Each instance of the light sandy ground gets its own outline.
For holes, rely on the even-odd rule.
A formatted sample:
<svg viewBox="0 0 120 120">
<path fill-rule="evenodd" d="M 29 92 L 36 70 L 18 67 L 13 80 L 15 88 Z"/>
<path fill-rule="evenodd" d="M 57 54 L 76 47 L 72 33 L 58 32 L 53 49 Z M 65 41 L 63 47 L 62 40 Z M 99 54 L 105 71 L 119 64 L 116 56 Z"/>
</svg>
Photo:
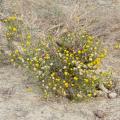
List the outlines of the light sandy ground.
<svg viewBox="0 0 120 120">
<path fill-rule="evenodd" d="M 26 21 L 26 23 L 30 25 L 34 30 L 32 31 L 35 36 L 40 37 L 42 31 L 46 31 L 50 26 L 51 28 L 54 24 L 63 23 L 68 24 L 72 29 L 73 25 L 75 28 L 79 27 L 87 29 L 91 33 L 97 37 L 104 40 L 105 46 L 109 48 L 110 51 L 108 56 L 103 65 L 105 69 L 106 68 L 112 67 L 113 71 L 113 79 L 118 83 L 115 89 L 118 93 L 118 97 L 114 99 L 98 98 L 89 102 L 75 103 L 70 103 L 65 100 L 50 102 L 42 100 L 40 92 L 38 90 L 38 86 L 36 81 L 32 82 L 24 75 L 22 70 L 14 68 L 13 66 L 5 65 L 0 66 L 0 120 L 100 120 L 94 116 L 93 111 L 102 110 L 106 115 L 103 120 L 120 120 L 120 96 L 119 98 L 120 92 L 120 50 L 114 49 L 113 45 L 116 40 L 120 42 L 120 0 L 0 0 L 0 14 L 5 15 L 3 16 L 11 15 L 12 11 L 16 11 L 18 14 L 22 14 Z M 0 26 L 0 45 L 3 49 L 7 50 L 6 42 L 4 36 L 2 32 L 2 26 Z M 61 12 L 58 11 L 53 14 L 50 14 L 56 10 L 55 6 L 60 9 Z M 32 92 L 30 91 L 32 87 Z M 76 2 L 79 1 L 79 4 Z"/>
</svg>

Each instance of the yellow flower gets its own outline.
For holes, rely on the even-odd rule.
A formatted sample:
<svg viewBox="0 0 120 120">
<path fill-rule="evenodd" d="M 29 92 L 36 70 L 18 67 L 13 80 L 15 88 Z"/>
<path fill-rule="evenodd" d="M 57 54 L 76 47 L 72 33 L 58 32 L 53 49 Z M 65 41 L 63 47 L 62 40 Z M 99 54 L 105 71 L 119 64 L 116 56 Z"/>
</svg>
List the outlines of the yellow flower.
<svg viewBox="0 0 120 120">
<path fill-rule="evenodd" d="M 70 58 L 66 57 L 66 61 L 67 60 Z"/>
<path fill-rule="evenodd" d="M 38 69 L 34 67 L 33 70 L 36 71 Z"/>
<path fill-rule="evenodd" d="M 39 64 L 35 63 L 37 64 L 34 66 L 39 67 Z"/>
<path fill-rule="evenodd" d="M 54 77 L 55 75 L 54 71 L 51 75 L 51 77 Z"/>
<path fill-rule="evenodd" d="M 56 81 L 60 81 L 60 79 L 58 78 L 56 78 Z"/>
<path fill-rule="evenodd" d="M 77 81 L 78 79 L 78 77 L 74 77 L 74 80 Z"/>
<path fill-rule="evenodd" d="M 103 50 L 105 55 L 107 54 L 108 50 L 107 48 L 103 48 L 105 49 Z M 119 43 L 119 45 L 120 45 L 120 44 Z"/>
<path fill-rule="evenodd" d="M 27 41 L 26 44 L 28 46 L 32 43 L 29 41 Z"/>
<path fill-rule="evenodd" d="M 104 58 L 105 56 L 104 52 L 103 54 L 102 52 L 100 55 L 100 58 Z"/>
<path fill-rule="evenodd" d="M 54 85 L 53 90 L 56 90 L 56 87 Z"/>
<path fill-rule="evenodd" d="M 79 49 L 78 54 L 81 54 L 83 52 L 80 50 Z"/>
<path fill-rule="evenodd" d="M 77 68 L 80 69 L 81 67 L 81 65 L 78 65 Z"/>
<path fill-rule="evenodd" d="M 71 84 L 72 88 L 74 85 L 75 84 Z"/>
<path fill-rule="evenodd" d="M 82 95 L 78 94 L 77 93 L 77 97 L 81 98 L 80 97 L 82 98 Z"/>
<path fill-rule="evenodd" d="M 93 57 L 95 55 L 93 53 L 89 56 Z"/>
<path fill-rule="evenodd" d="M 41 49 L 36 48 L 35 51 L 37 52 Z"/>
<path fill-rule="evenodd" d="M 93 76 L 93 80 L 96 80 L 97 79 L 95 75 Z"/>
<path fill-rule="evenodd" d="M 92 36 L 88 36 L 88 40 L 92 41 L 93 39 L 93 37 Z"/>
<path fill-rule="evenodd" d="M 88 97 L 92 97 L 92 94 L 90 93 L 89 92 Z"/>
<path fill-rule="evenodd" d="M 51 83 L 48 83 L 49 86 L 51 86 Z"/>
<path fill-rule="evenodd" d="M 90 57 L 89 60 L 90 61 L 94 60 Z"/>
<path fill-rule="evenodd" d="M 70 54 L 70 57 L 73 57 L 73 54 Z"/>
<path fill-rule="evenodd" d="M 98 65 L 99 63 L 100 65 L 101 59 L 100 58 L 96 58 L 96 61 L 95 59 L 94 64 Z"/>
<path fill-rule="evenodd" d="M 76 57 L 77 61 L 79 58 L 80 57 Z"/>
<path fill-rule="evenodd" d="M 22 51 L 25 51 L 23 52 L 28 51 L 24 48 L 22 48 Z"/>
<path fill-rule="evenodd" d="M 69 84 L 67 83 L 65 83 L 65 87 L 68 88 Z"/>
<path fill-rule="evenodd" d="M 22 56 L 19 56 L 18 59 L 21 60 L 23 59 Z"/>
<path fill-rule="evenodd" d="M 73 68 L 70 68 L 71 71 L 73 71 Z"/>
<path fill-rule="evenodd" d="M 20 52 L 17 50 L 15 50 L 15 54 L 18 54 Z"/>
<path fill-rule="evenodd" d="M 63 94 L 66 96 L 67 95 L 65 91 L 63 91 Z"/>
<path fill-rule="evenodd" d="M 7 22 L 9 20 L 5 19 L 4 20 L 3 22 Z"/>
<path fill-rule="evenodd" d="M 87 84 L 89 80 L 88 79 L 84 79 L 84 80 Z"/>
<path fill-rule="evenodd" d="M 12 56 L 12 53 L 9 53 L 9 56 Z"/>
<path fill-rule="evenodd" d="M 69 51 L 65 50 L 64 51 L 65 53 L 69 53 Z"/>
<path fill-rule="evenodd" d="M 14 26 L 12 30 L 15 32 L 17 31 L 17 30 Z"/>
<path fill-rule="evenodd" d="M 67 52 L 66 56 L 68 57 L 69 55 Z"/>
<path fill-rule="evenodd" d="M 97 50 L 97 47 L 94 47 L 94 50 Z"/>
<path fill-rule="evenodd" d="M 9 37 L 10 33 L 8 33 L 10 32 L 6 33 L 6 36 Z"/>
<path fill-rule="evenodd" d="M 12 21 L 16 20 L 16 17 L 15 16 L 12 16 L 7 19 L 9 20 L 14 20 Z"/>
<path fill-rule="evenodd" d="M 69 65 L 71 65 L 70 61 L 68 64 Z"/>
<path fill-rule="evenodd" d="M 46 54 L 45 59 L 50 59 L 50 58 L 49 54 Z"/>
<path fill-rule="evenodd" d="M 120 48 L 120 44 L 118 43 L 117 43 L 113 46 L 117 49 L 119 49 Z"/>
<path fill-rule="evenodd" d="M 12 62 L 15 60 L 13 59 L 9 60 Z"/>
<path fill-rule="evenodd" d="M 83 38 L 86 36 L 82 35 L 82 39 Z"/>
<path fill-rule="evenodd" d="M 31 39 L 31 35 L 27 35 L 27 39 Z"/>
<path fill-rule="evenodd" d="M 73 60 L 72 63 L 75 64 L 76 62 L 77 61 Z"/>
<path fill-rule="evenodd" d="M 111 80 L 109 83 L 111 86 L 113 84 Z"/>
<path fill-rule="evenodd" d="M 68 76 L 66 75 L 70 74 L 68 72 L 64 72 L 64 75 Z"/>
<path fill-rule="evenodd" d="M 89 48 L 91 46 L 87 45 L 86 44 L 86 48 Z"/>
</svg>

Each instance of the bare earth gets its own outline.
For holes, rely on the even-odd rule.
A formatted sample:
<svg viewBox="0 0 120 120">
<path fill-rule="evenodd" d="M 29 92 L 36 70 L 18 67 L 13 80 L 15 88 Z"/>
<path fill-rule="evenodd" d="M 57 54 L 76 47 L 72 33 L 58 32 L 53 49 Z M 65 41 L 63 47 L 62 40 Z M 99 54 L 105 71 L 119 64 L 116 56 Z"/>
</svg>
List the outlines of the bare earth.
<svg viewBox="0 0 120 120">
<path fill-rule="evenodd" d="M 110 52 L 103 64 L 104 69 L 111 67 L 113 70 L 113 78 L 117 83 L 116 87 L 115 89 L 118 95 L 116 99 L 110 99 L 102 97 L 89 101 L 90 102 L 71 103 L 66 100 L 61 101 L 46 101 L 41 99 L 41 95 L 38 90 L 39 88 L 36 81 L 30 81 L 21 69 L 17 69 L 10 65 L 0 65 L 0 120 L 120 120 L 120 49 L 116 50 L 113 46 L 117 39 L 120 43 L 120 0 L 0 0 L 0 17 L 11 15 L 14 10 L 17 14 L 22 14 L 26 21 L 26 23 L 30 25 L 32 30 L 34 28 L 33 34 L 39 38 L 41 34 L 56 24 L 61 23 L 68 24 L 68 26 L 72 28 L 74 26 L 75 28 L 80 27 L 86 29 L 95 36 L 99 38 L 104 40 L 105 46 L 109 48 Z M 7 51 L 6 41 L 3 34 L 2 30 L 2 26 L 0 24 L 0 45 L 3 49 Z M 94 115 L 94 111 L 101 110 L 105 113 L 105 117 L 100 119 Z M 55 6 L 61 10 L 57 11 Z M 76 2 L 79 1 L 79 4 Z M 56 10 L 57 12 L 53 13 Z"/>
</svg>

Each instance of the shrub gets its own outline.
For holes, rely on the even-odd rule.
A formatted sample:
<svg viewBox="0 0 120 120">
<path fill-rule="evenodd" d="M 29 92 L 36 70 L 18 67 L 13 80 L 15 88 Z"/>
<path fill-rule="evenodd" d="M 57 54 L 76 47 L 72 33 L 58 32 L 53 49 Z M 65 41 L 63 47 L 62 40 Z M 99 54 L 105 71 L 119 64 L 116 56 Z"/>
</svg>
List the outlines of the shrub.
<svg viewBox="0 0 120 120">
<path fill-rule="evenodd" d="M 100 68 L 102 60 L 106 55 L 106 51 L 102 46 L 102 45 L 99 40 L 95 39 L 91 34 L 90 36 L 87 32 L 81 34 L 79 31 L 75 31 L 77 32 L 69 32 L 61 36 L 56 38 L 55 36 L 49 35 L 44 39 L 43 40 L 41 39 L 37 44 L 33 44 L 31 40 L 31 36 L 29 33 L 24 41 L 21 45 L 21 52 L 19 49 L 13 50 L 11 54 L 10 55 L 10 61 L 18 66 L 20 65 L 21 66 L 25 67 L 30 71 L 31 71 L 36 78 L 39 79 L 41 88 L 45 94 L 46 98 L 54 94 L 55 95 L 65 96 L 71 99 L 77 100 L 96 96 L 99 89 L 98 87 L 100 83 L 104 84 L 109 90 L 112 86 L 112 82 L 110 78 L 109 72 L 100 72 Z M 15 38 L 17 34 L 15 34 L 14 37 Z M 12 32 L 16 32 L 14 31 L 12 30 Z"/>
</svg>

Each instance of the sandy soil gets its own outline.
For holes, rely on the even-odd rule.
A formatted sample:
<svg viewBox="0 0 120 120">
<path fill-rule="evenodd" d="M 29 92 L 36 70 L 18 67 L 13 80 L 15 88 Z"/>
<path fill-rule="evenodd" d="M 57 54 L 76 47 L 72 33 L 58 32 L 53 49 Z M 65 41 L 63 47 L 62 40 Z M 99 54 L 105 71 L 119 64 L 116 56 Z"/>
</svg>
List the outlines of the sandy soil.
<svg viewBox="0 0 120 120">
<path fill-rule="evenodd" d="M 80 27 L 86 29 L 95 36 L 99 38 L 104 41 L 105 46 L 109 48 L 110 51 L 108 56 L 104 62 L 103 65 L 105 69 L 111 67 L 112 67 L 113 71 L 113 79 L 118 83 L 115 89 L 118 95 L 117 98 L 113 99 L 103 98 L 105 97 L 95 99 L 88 102 L 74 103 L 70 103 L 66 100 L 54 101 L 46 101 L 41 99 L 41 95 L 38 91 L 38 86 L 36 81 L 31 81 L 22 73 L 24 73 L 21 69 L 17 69 L 12 66 L 8 65 L 0 65 L 0 120 L 99 120 L 99 118 L 94 115 L 94 111 L 98 110 L 102 110 L 106 114 L 103 120 L 120 120 L 120 67 L 119 69 L 120 63 L 120 50 L 116 50 L 113 46 L 116 41 L 120 41 L 120 0 L 79 0 L 79 5 L 77 0 L 44 0 L 46 1 L 40 0 L 0 0 L 0 17 L 11 15 L 14 10 L 17 14 L 22 14 L 26 21 L 26 23 L 30 25 L 32 30 L 34 29 L 33 34 L 39 38 L 42 32 L 46 31 L 49 28 L 55 24 L 62 23 L 66 24 L 72 28 L 73 26 L 77 28 Z M 0 46 L 7 52 L 7 43 L 3 34 L 2 30 L 2 26 L 0 24 Z M 56 4 L 59 10 L 53 14 Z"/>
</svg>

